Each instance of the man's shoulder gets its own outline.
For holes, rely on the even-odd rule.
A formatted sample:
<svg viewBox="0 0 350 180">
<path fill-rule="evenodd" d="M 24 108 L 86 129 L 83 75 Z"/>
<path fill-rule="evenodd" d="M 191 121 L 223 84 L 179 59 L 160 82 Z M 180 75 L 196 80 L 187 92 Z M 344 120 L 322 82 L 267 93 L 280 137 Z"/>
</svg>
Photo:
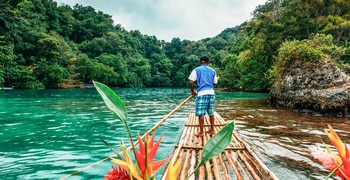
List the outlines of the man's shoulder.
<svg viewBox="0 0 350 180">
<path fill-rule="evenodd" d="M 196 66 L 198 67 L 194 68 L 194 70 L 197 70 L 203 67 L 201 66 Z"/>
<path fill-rule="evenodd" d="M 214 69 L 211 67 L 207 66 L 206 69 L 210 71 L 216 72 L 215 69 Z"/>
<path fill-rule="evenodd" d="M 194 69 L 195 70 L 201 69 L 206 70 L 211 69 L 209 70 L 213 70 L 216 71 L 214 69 L 209 66 L 207 66 L 201 65 L 203 66 L 199 66 Z"/>
<path fill-rule="evenodd" d="M 213 71 L 215 71 L 215 69 L 213 69 L 213 68 L 208 66 L 208 68 L 212 70 Z"/>
</svg>

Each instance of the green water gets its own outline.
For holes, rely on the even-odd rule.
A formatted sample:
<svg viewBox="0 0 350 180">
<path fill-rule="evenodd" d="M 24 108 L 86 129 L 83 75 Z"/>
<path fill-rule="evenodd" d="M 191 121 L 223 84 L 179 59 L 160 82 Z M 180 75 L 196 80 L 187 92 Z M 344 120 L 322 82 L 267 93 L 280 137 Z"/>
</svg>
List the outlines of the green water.
<svg viewBox="0 0 350 180">
<path fill-rule="evenodd" d="M 61 90 L 20 90 L 0 91 L 0 179 L 59 179 L 99 161 L 113 154 L 100 139 L 104 139 L 120 151 L 118 144 L 122 141 L 127 144 L 127 134 L 122 124 L 105 106 L 95 89 L 63 89 Z M 315 117 L 303 115 L 288 111 L 272 109 L 266 101 L 267 94 L 217 92 L 216 111 L 227 120 L 236 120 L 235 130 L 248 142 L 266 165 L 281 179 L 321 179 L 328 173 L 318 162 L 311 157 L 307 147 L 314 144 L 321 144 L 324 139 L 323 131 L 327 123 L 333 123 L 335 128 L 342 129 L 341 134 L 342 139 L 349 137 L 350 125 L 347 119 Z M 124 102 L 127 108 L 129 116 L 129 124 L 133 134 L 143 134 L 189 96 L 189 89 L 151 88 L 144 89 L 114 89 Z M 189 113 L 194 110 L 194 100 L 191 100 L 157 129 L 157 139 L 164 134 L 156 159 L 160 159 L 170 156 L 182 132 Z M 106 172 L 111 169 L 112 162 L 106 161 L 67 179 L 102 179 Z M 158 178 L 162 172 L 158 172 Z"/>
</svg>

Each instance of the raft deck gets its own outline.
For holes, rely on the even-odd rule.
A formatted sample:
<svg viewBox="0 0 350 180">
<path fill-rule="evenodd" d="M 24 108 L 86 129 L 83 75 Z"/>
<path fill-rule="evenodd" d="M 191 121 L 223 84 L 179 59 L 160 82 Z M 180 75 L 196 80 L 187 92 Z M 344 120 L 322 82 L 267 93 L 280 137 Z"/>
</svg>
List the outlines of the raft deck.
<svg viewBox="0 0 350 180">
<path fill-rule="evenodd" d="M 244 180 L 250 179 L 259 180 L 259 179 L 266 180 L 273 180 L 278 179 L 264 164 L 256 155 L 248 144 L 243 141 L 234 130 L 232 136 L 232 140 L 229 146 L 221 153 L 210 160 L 194 174 L 189 179 L 208 180 L 221 180 L 219 179 L 227 180 L 231 179 Z M 187 176 L 192 173 L 196 166 L 200 161 L 203 147 L 210 138 L 211 136 L 207 133 L 201 138 L 194 135 L 199 132 L 198 118 L 192 113 L 190 113 L 187 123 L 179 140 L 177 145 L 174 150 L 174 154 L 172 162 L 176 162 L 178 158 L 182 159 L 182 163 L 179 174 L 177 178 L 181 180 L 186 179 Z M 217 132 L 226 125 L 226 121 L 217 113 L 215 113 L 215 132 Z M 204 126 L 205 131 L 210 129 L 209 116 L 206 116 Z"/>
</svg>

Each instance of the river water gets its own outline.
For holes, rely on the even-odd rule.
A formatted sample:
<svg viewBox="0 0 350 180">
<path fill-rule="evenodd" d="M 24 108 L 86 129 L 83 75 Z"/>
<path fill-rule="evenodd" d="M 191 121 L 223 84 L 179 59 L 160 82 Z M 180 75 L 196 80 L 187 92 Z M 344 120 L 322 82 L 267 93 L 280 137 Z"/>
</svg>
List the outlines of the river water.
<svg viewBox="0 0 350 180">
<path fill-rule="evenodd" d="M 102 138 L 118 150 L 121 141 L 128 145 L 127 134 L 122 124 L 106 107 L 95 89 L 60 89 L 58 90 L 13 90 L 0 92 L 0 179 L 57 179 L 64 178 L 76 171 L 82 171 L 66 179 L 102 179 L 106 172 L 111 169 L 112 163 L 108 161 L 98 162 L 114 153 L 101 141 Z M 235 130 L 253 149 L 270 170 L 281 179 L 303 180 L 308 179 L 323 179 L 329 172 L 320 165 L 310 154 L 309 148 L 313 146 L 323 146 L 322 142 L 329 144 L 329 140 L 324 134 L 327 124 L 331 124 L 343 141 L 349 142 L 350 132 L 350 119 L 325 117 L 317 117 L 285 110 L 272 108 L 266 101 L 268 94 L 260 93 L 218 92 L 216 98 L 216 110 L 225 120 L 235 120 Z M 189 96 L 189 90 L 182 88 L 147 88 L 143 89 L 114 89 L 124 102 L 128 111 L 128 120 L 132 133 L 136 138 L 137 133 L 143 134 Z M 155 159 L 162 159 L 170 155 L 180 136 L 190 112 L 194 111 L 194 100 L 191 100 L 157 129 L 156 140 L 163 134 L 162 142 Z M 95 166 L 89 167 L 95 162 Z M 161 176 L 159 171 L 157 177 Z"/>
</svg>

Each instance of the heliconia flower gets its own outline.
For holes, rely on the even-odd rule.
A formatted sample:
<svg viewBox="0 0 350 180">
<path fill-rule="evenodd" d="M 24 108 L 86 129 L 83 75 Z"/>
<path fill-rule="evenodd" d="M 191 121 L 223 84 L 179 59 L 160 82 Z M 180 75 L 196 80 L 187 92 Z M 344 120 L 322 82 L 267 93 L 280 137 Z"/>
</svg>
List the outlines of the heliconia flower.
<svg viewBox="0 0 350 180">
<path fill-rule="evenodd" d="M 168 169 L 165 180 L 177 180 L 177 179 L 179 172 L 182 161 L 182 159 L 178 159 L 176 163 L 175 164 L 174 166 L 172 162 L 169 163 L 169 165 Z"/>
<path fill-rule="evenodd" d="M 117 164 L 118 166 L 126 171 L 128 171 L 130 175 L 134 178 L 138 180 L 142 180 L 142 178 L 137 168 L 130 157 L 125 147 L 126 146 L 121 145 L 121 147 L 123 151 L 125 157 L 125 161 L 120 160 L 112 158 L 111 157 L 113 163 Z"/>
<path fill-rule="evenodd" d="M 311 154 L 312 154 L 314 158 L 318 159 L 322 164 L 323 166 L 332 171 L 338 166 L 333 162 L 335 161 L 333 157 L 330 153 L 325 150 L 327 149 L 321 149 L 321 148 L 317 146 L 318 147 L 314 147 L 310 148 Z"/>
<path fill-rule="evenodd" d="M 330 132 L 328 133 L 327 131 L 325 132 L 328 137 L 333 145 L 334 145 L 338 152 L 339 156 L 338 156 L 334 154 L 333 155 L 336 159 L 338 165 L 341 165 L 341 167 L 339 167 L 339 172 L 340 170 L 341 175 L 337 174 L 339 176 L 346 179 L 350 179 L 350 151 L 347 147 L 346 144 L 344 144 L 336 133 L 330 125 L 328 123 L 328 127 Z M 329 151 L 331 150 L 328 147 Z"/>
<path fill-rule="evenodd" d="M 104 180 L 130 180 L 130 176 L 127 171 L 126 171 L 123 169 L 119 167 L 116 167 L 112 166 L 112 170 L 107 172 L 106 177 L 105 175 Z"/>
<path fill-rule="evenodd" d="M 346 152 L 345 156 L 340 156 L 342 160 L 344 166 L 345 167 L 340 169 L 340 170 L 342 174 L 345 178 L 346 179 L 350 179 L 350 152 L 347 146 L 344 143 L 345 148 L 345 152 Z"/>
<path fill-rule="evenodd" d="M 342 161 L 340 157 L 332 151 L 330 147 L 327 144 L 323 143 L 327 150 L 330 155 L 332 155 L 332 159 L 333 157 L 334 161 L 333 160 L 335 168 L 329 170 L 333 171 L 336 167 L 337 169 L 337 171 L 335 171 L 335 174 L 340 177 L 343 177 L 342 173 L 339 171 L 339 167 L 342 165 Z"/>
<path fill-rule="evenodd" d="M 148 134 L 148 132 L 145 137 L 145 141 L 143 143 L 139 133 L 138 136 L 139 151 L 135 150 L 136 154 L 137 162 L 138 164 L 143 178 L 146 179 L 155 175 L 155 172 L 165 163 L 171 158 L 171 156 L 165 159 L 153 162 L 156 153 L 160 144 L 162 137 L 154 144 L 154 138 L 155 134 L 154 132 L 150 140 Z"/>
<path fill-rule="evenodd" d="M 329 132 L 330 130 L 329 134 L 326 130 L 325 132 L 331 142 L 337 149 L 339 153 L 339 154 L 344 156 L 346 152 L 345 151 L 345 147 L 338 135 L 336 133 L 331 126 L 331 125 L 328 124 Z"/>
</svg>

